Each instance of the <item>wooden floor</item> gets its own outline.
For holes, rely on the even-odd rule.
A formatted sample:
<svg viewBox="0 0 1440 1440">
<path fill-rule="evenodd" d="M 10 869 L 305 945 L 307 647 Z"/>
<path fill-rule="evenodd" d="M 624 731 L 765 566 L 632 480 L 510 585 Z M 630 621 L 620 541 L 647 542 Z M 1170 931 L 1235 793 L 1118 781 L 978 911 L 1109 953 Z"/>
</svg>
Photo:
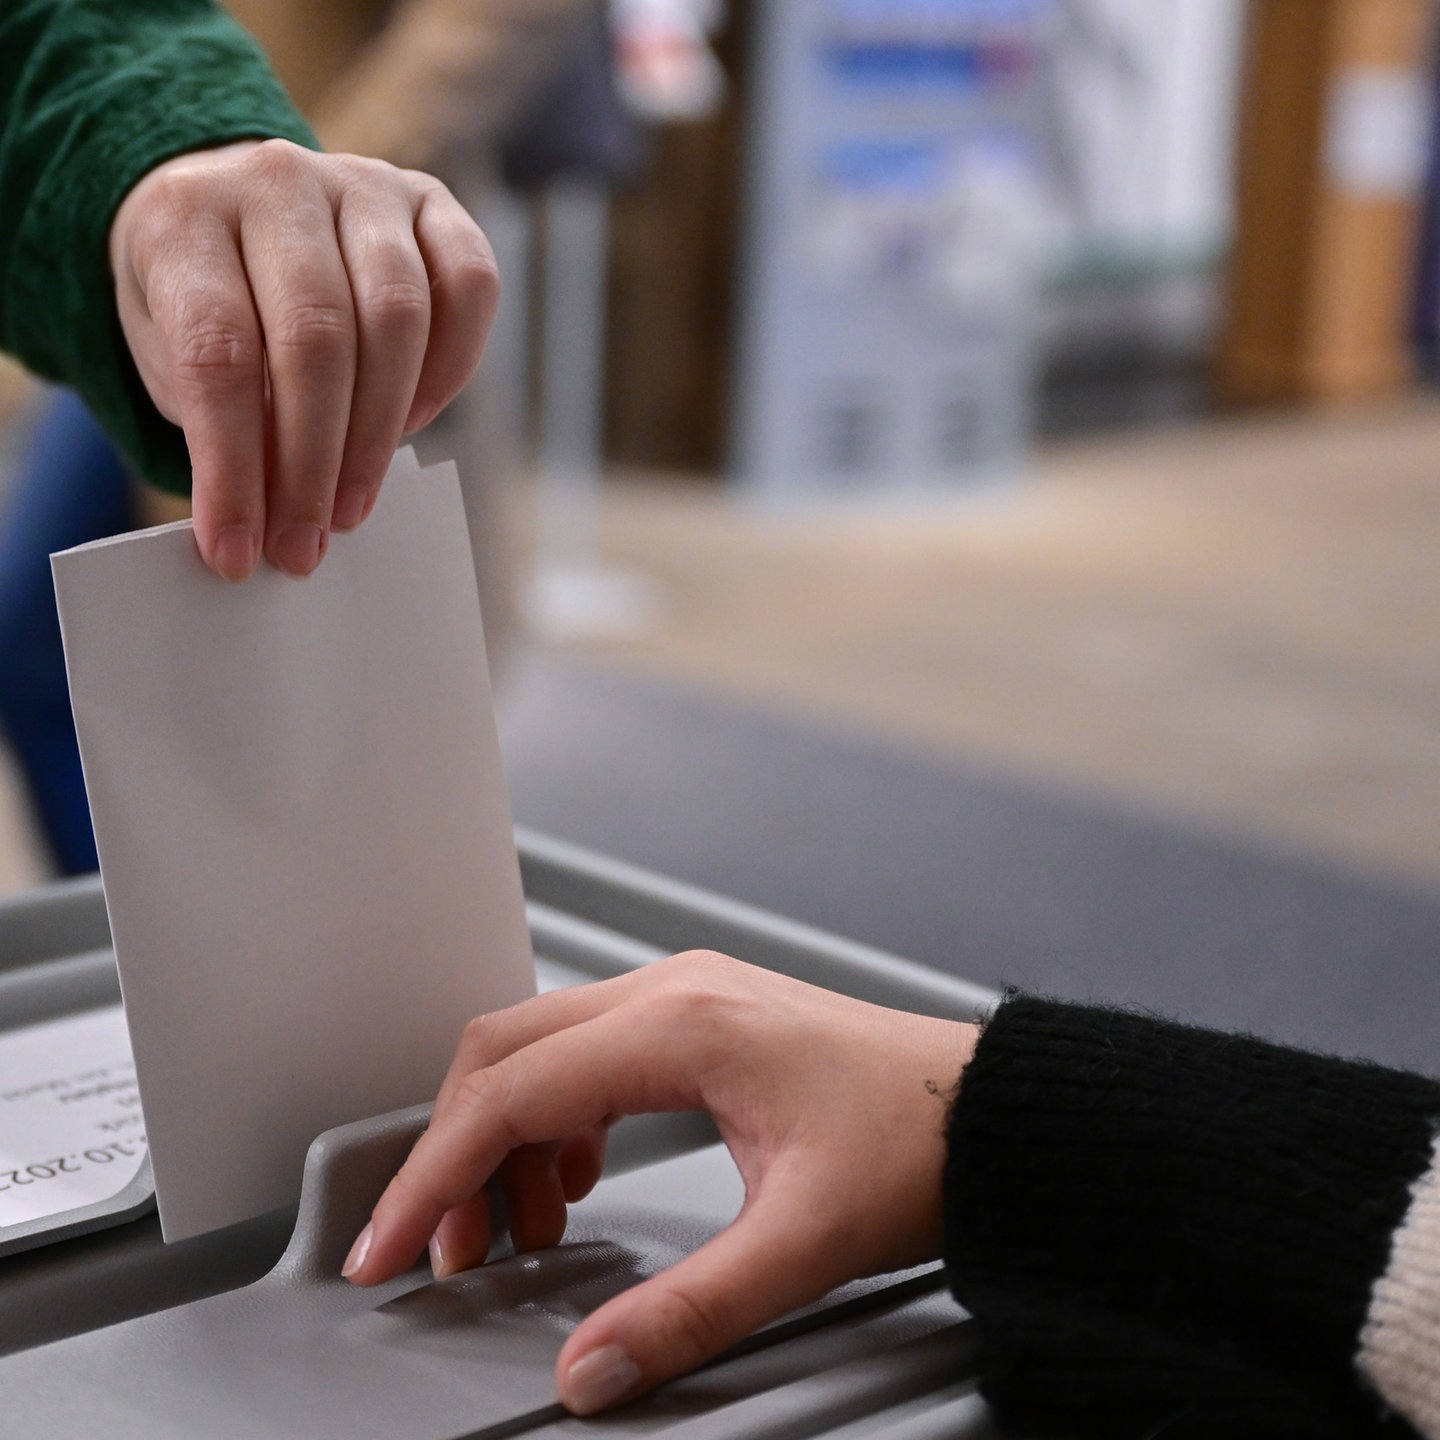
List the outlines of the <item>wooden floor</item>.
<svg viewBox="0 0 1440 1440">
<path fill-rule="evenodd" d="M 1012 489 L 912 517 L 857 516 L 820 523 L 762 521 L 711 488 L 635 483 L 614 487 L 603 518 L 605 556 L 656 580 L 662 598 L 653 630 L 633 642 L 588 647 L 608 665 L 676 679 L 968 761 L 1105 793 L 1429 885 L 1440 884 L 1440 404 L 1424 400 L 1378 414 L 1252 419 L 1052 447 Z"/>
<path fill-rule="evenodd" d="M 577 645 L 578 654 L 627 672 L 664 677 L 950 757 L 1162 808 L 1206 826 L 1251 834 L 1429 886 L 1440 885 L 1440 404 L 1423 400 L 1381 413 L 1239 420 L 1047 448 L 1015 486 L 924 513 L 775 520 L 747 511 L 713 485 L 617 477 L 606 498 L 602 526 L 605 559 L 654 579 L 659 599 L 654 625 L 636 639 Z M 0 893 L 33 881 L 43 870 L 0 774 Z"/>
</svg>

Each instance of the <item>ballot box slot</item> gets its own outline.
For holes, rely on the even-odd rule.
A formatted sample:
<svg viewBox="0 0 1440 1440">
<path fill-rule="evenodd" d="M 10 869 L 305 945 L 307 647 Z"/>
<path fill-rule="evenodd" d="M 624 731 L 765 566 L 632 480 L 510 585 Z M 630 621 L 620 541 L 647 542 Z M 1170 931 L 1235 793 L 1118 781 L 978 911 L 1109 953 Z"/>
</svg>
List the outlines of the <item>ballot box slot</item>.
<svg viewBox="0 0 1440 1440">
<path fill-rule="evenodd" d="M 956 1399 L 965 1399 L 973 1389 L 972 1373 L 977 1344 L 972 1320 L 962 1318 L 892 1346 L 837 1372 L 826 1371 L 768 1387 L 753 1397 L 697 1416 L 685 1417 L 681 1406 L 671 1424 L 657 1424 L 655 1412 L 666 1409 L 666 1390 L 636 1402 L 628 1412 L 645 1434 L 661 1433 L 673 1440 L 797 1440 L 801 1437 L 827 1434 L 836 1423 L 868 1416 L 948 1386 L 959 1390 Z M 944 1287 L 943 1272 L 933 1268 L 837 1302 L 821 1305 L 756 1333 L 669 1387 L 684 1387 L 689 1380 L 758 1355 L 777 1351 L 832 1328 L 901 1309 L 937 1294 Z M 577 1423 L 560 1404 L 552 1404 L 456 1436 L 450 1440 L 507 1440 L 515 1436 L 571 1433 Z M 625 1433 L 626 1409 L 606 1418 L 606 1433 Z"/>
<path fill-rule="evenodd" d="M 977 1410 L 973 1372 L 977 1345 L 972 1321 L 962 1320 L 841 1367 L 809 1374 L 663 1429 L 666 1440 L 804 1440 L 808 1437 L 829 1436 L 842 1427 L 871 1440 L 888 1428 L 884 1419 L 889 1411 L 910 1411 L 912 1420 L 918 1400 L 927 1408 L 961 1401 L 972 1416 Z M 955 1440 L 957 1431 L 945 1430 L 946 1440 Z"/>
</svg>

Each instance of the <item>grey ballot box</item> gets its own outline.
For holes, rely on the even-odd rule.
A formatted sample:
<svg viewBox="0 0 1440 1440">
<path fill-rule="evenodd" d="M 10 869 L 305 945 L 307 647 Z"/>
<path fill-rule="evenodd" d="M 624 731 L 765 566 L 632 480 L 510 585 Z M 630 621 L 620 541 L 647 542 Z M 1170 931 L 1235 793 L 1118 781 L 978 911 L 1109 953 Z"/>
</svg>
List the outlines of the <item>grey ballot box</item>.
<svg viewBox="0 0 1440 1440">
<path fill-rule="evenodd" d="M 358 1291 L 339 1278 L 339 1266 L 371 1206 L 426 1121 L 425 1106 L 329 1131 L 311 1145 L 298 1207 L 175 1245 L 162 1244 L 144 1176 L 112 1204 L 31 1227 L 0 1259 L 0 1436 L 134 1440 L 365 1440 L 496 1440 L 510 1436 L 667 1436 L 678 1440 L 818 1436 L 904 1440 L 992 1433 L 974 1386 L 972 1325 L 949 1297 L 936 1267 L 855 1283 L 766 1329 L 712 1365 L 602 1419 L 579 1421 L 554 1405 L 552 1371 L 560 1346 L 579 1319 L 619 1291 L 683 1257 L 735 1216 L 744 1194 L 736 1169 L 704 1116 L 680 1115 L 629 1119 L 614 1127 L 604 1179 L 573 1211 L 564 1244 L 536 1255 L 506 1256 L 437 1284 L 420 1268 L 376 1290 Z M 518 836 L 528 911 L 542 987 L 576 984 L 619 974 L 681 949 L 709 948 L 877 1003 L 955 1018 L 974 1018 L 995 1002 L 990 991 L 548 838 Z M 59 884 L 0 904 L 0 1030 L 76 1012 L 119 999 L 99 882 Z"/>
</svg>

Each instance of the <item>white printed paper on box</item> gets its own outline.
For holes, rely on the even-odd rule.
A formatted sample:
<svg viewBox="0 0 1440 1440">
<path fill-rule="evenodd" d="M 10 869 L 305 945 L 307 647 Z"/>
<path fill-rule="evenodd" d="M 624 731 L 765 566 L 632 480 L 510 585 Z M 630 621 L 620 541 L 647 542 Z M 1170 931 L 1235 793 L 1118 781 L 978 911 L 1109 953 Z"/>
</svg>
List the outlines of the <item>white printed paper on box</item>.
<svg viewBox="0 0 1440 1440">
<path fill-rule="evenodd" d="M 323 1129 L 432 1098 L 466 1018 L 533 994 L 534 976 L 484 653 L 482 624 L 461 496 L 453 465 L 419 470 L 409 451 L 397 455 L 372 517 L 355 533 L 334 536 L 320 570 L 301 582 L 264 565 L 242 586 L 221 581 L 202 566 L 188 521 L 53 556 L 75 715 L 143 1105 L 163 1231 L 171 1241 L 241 1220 L 296 1199 L 307 1145 Z"/>
<path fill-rule="evenodd" d="M 146 1135 L 122 1007 L 111 1005 L 0 1033 L 0 1230 L 114 1199 L 135 1179 L 145 1159 Z"/>
</svg>

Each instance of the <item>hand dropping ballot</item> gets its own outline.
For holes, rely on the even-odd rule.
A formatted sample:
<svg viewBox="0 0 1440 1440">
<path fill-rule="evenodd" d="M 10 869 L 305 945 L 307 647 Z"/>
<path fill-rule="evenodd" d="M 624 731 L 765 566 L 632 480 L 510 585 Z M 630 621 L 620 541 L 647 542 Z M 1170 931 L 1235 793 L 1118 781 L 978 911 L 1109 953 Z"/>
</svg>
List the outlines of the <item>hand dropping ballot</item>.
<svg viewBox="0 0 1440 1440">
<path fill-rule="evenodd" d="M 188 522 L 67 551 L 52 557 L 72 695 L 164 1234 L 171 1241 L 241 1220 L 296 1199 L 307 1145 L 326 1128 L 432 1098 L 466 1019 L 533 994 L 534 976 L 484 653 L 481 619 L 461 497 L 453 465 L 420 469 L 408 450 L 395 458 L 372 517 L 355 533 L 336 537 L 320 570 L 302 582 L 263 566 L 245 585 L 228 585 L 202 566 Z"/>
</svg>

